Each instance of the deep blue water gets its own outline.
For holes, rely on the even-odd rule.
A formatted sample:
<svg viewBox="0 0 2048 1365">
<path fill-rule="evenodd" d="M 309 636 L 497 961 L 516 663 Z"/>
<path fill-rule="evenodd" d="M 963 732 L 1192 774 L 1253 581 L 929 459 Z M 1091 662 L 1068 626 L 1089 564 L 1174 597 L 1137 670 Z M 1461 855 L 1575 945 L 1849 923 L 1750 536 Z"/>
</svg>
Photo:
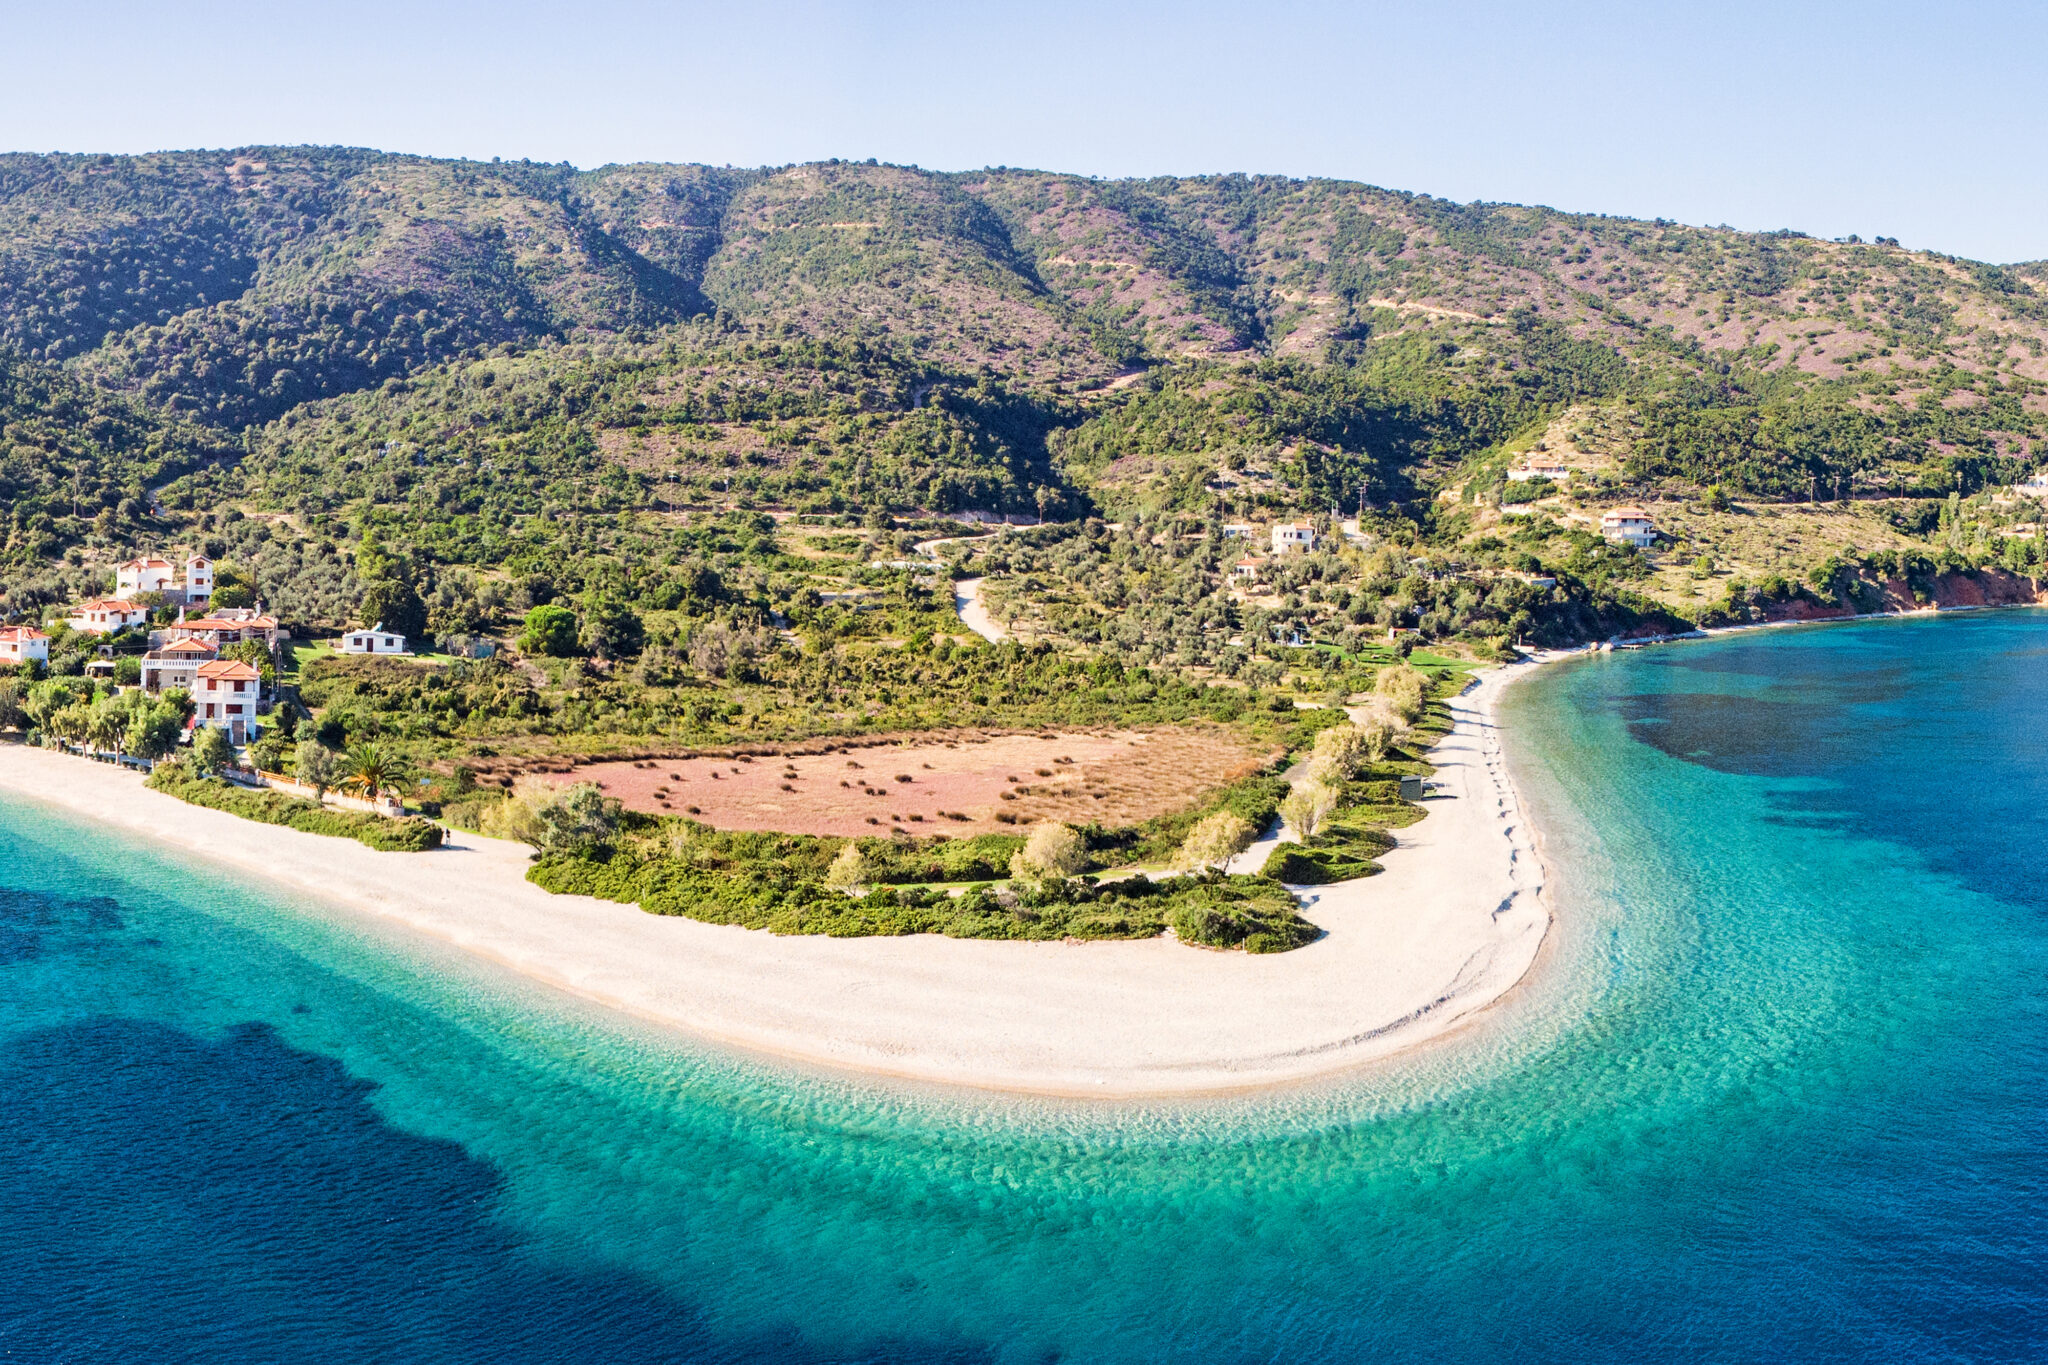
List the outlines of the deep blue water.
<svg viewBox="0 0 2048 1365">
<path fill-rule="evenodd" d="M 1553 954 L 1532 986 L 1460 1045 L 1323 1087 L 1222 1104 L 1071 1109 L 796 1073 L 657 1036 L 316 906 L 296 905 L 16 802 L 0 812 L 0 1355 L 35 1361 L 1188 1360 L 2042 1360 L 2048 1340 L 2048 614 L 2008 612 L 1753 635 L 1556 666 L 1510 694 L 1510 750 L 1564 883 Z"/>
</svg>

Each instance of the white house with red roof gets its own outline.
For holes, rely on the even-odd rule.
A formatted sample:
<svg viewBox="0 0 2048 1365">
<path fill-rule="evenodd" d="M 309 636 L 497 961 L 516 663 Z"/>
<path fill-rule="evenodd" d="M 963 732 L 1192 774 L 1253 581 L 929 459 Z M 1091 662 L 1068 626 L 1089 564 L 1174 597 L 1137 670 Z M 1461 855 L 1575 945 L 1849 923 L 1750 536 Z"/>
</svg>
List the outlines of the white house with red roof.
<svg viewBox="0 0 2048 1365">
<path fill-rule="evenodd" d="M 252 665 L 239 660 L 214 659 L 198 665 L 192 690 L 194 705 L 193 726 L 214 726 L 225 730 L 232 742 L 241 746 L 254 738 L 256 731 L 256 711 L 260 685 L 260 672 Z"/>
<path fill-rule="evenodd" d="M 1638 548 L 1648 548 L 1654 543 L 1657 533 L 1652 519 L 1643 508 L 1632 506 L 1624 506 L 1608 510 L 1601 517 L 1601 529 L 1603 537 L 1610 542 L 1629 544 Z"/>
<path fill-rule="evenodd" d="M 196 619 L 181 619 L 174 629 L 180 633 L 213 645 L 217 649 L 249 639 L 259 640 L 274 648 L 281 632 L 277 618 L 262 614 L 259 602 L 257 609 L 237 608 L 222 609 Z"/>
<path fill-rule="evenodd" d="M 1517 467 L 1510 468 L 1507 472 L 1507 478 L 1515 483 L 1541 478 L 1560 483 L 1568 482 L 1571 476 L 1571 469 L 1561 462 L 1548 457 L 1530 457 Z"/>
<path fill-rule="evenodd" d="M 159 695 L 167 689 L 180 688 L 190 692 L 195 688 L 197 671 L 200 665 L 218 658 L 219 652 L 214 646 L 186 636 L 151 650 L 143 656 L 141 682 L 143 689 L 151 695 Z"/>
<path fill-rule="evenodd" d="M 155 556 L 145 556 L 129 560 L 117 566 L 117 586 L 113 597 L 126 601 L 146 593 L 166 593 L 175 580 L 176 568 L 169 560 Z"/>
<path fill-rule="evenodd" d="M 47 662 L 49 637 L 32 626 L 0 627 L 0 665 L 14 665 L 31 661 Z"/>
<path fill-rule="evenodd" d="M 70 624 L 74 630 L 92 634 L 107 634 L 147 621 L 148 609 L 138 604 L 116 598 L 104 598 L 85 602 L 73 610 Z"/>
</svg>

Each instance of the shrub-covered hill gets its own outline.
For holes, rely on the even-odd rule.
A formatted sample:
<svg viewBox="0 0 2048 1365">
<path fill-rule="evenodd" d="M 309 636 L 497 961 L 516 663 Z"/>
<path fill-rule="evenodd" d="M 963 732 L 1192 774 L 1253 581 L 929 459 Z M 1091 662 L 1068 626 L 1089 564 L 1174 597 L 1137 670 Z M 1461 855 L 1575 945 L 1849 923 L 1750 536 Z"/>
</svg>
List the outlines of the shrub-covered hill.
<svg viewBox="0 0 2048 1365">
<path fill-rule="evenodd" d="M 16 609 L 58 597 L 56 589 L 39 592 L 40 570 L 77 539 L 90 534 L 107 543 L 132 543 L 151 534 L 150 486 L 205 463 L 230 457 L 234 447 L 217 432 L 159 414 L 0 347 L 0 563 Z"/>
<path fill-rule="evenodd" d="M 0 336 L 38 358 L 71 362 L 101 383 L 229 427 L 265 420 L 303 401 L 362 388 L 460 354 L 500 345 L 526 346 L 576 327 L 611 329 L 675 322 L 709 308 L 691 280 L 627 247 L 595 220 L 606 206 L 577 193 L 582 178 L 566 167 L 450 162 L 349 149 L 252 148 L 130 157 L 8 155 L 0 166 Z"/>
<path fill-rule="evenodd" d="M 1349 513 L 1365 495 L 1380 534 L 1417 547 L 1514 540 L 1516 561 L 1552 553 L 1502 530 L 1509 463 L 1538 448 L 1581 467 L 1560 547 L 1614 501 L 1731 497 L 1771 504 L 1829 496 L 1895 501 L 1966 497 L 2014 479 L 2048 454 L 2048 283 L 2039 264 L 2001 268 L 1898 247 L 1440 200 L 1343 182 L 1242 175 L 1114 181 L 1008 168 L 953 174 L 849 161 L 756 170 L 650 164 L 598 168 L 449 161 L 353 149 L 251 148 L 132 157 L 0 156 L 0 341 L 9 345 L 7 584 L 22 602 L 60 574 L 78 588 L 143 541 L 244 542 L 222 522 L 241 513 L 267 528 L 262 586 L 324 622 L 359 592 L 348 546 L 368 532 L 430 580 L 435 565 L 495 572 L 514 543 L 561 581 L 608 581 L 600 564 L 690 509 L 772 509 L 866 519 L 999 511 L 1065 520 Z M 164 519 L 149 518 L 145 488 L 166 484 Z"/>
<path fill-rule="evenodd" d="M 759 171 L 645 164 L 595 169 L 439 160 L 355 149 L 251 148 L 132 156 L 0 156 L 0 341 L 214 421 L 237 426 L 454 357 L 589 332 L 635 332 L 712 313 L 819 337 L 874 336 L 924 362 L 970 372 L 986 367 L 1017 384 L 1095 385 L 1134 365 L 1193 355 L 1299 355 L 1313 359 L 1399 325 L 1499 329 L 1524 310 L 1638 361 L 1695 353 L 1708 365 L 1827 378 L 1884 376 L 1908 400 L 1942 367 L 2048 380 L 2048 309 L 2037 265 L 2004 269 L 1881 243 L 1837 242 L 1439 200 L 1344 182 L 1239 176 L 1112 181 L 1012 170 L 951 174 L 843 161 Z"/>
</svg>

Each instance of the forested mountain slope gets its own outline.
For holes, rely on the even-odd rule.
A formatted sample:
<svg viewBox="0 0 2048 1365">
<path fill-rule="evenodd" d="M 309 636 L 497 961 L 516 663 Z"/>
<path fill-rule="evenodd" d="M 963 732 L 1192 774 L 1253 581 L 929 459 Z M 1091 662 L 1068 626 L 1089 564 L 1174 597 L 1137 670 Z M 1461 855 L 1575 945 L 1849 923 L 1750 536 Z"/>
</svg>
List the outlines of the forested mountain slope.
<svg viewBox="0 0 2048 1365">
<path fill-rule="evenodd" d="M 312 536 L 318 565 L 368 529 L 417 562 L 487 569 L 544 528 L 568 557 L 624 553 L 626 523 L 730 506 L 859 518 L 1004 512 L 1059 519 L 1321 513 L 1369 502 L 1389 533 L 1448 547 L 1492 534 L 1510 460 L 1539 446 L 1580 466 L 1586 498 L 1683 498 L 1936 500 L 2011 481 L 2048 454 L 2048 274 L 2038 263 L 1999 268 L 1881 242 L 1831 241 L 1440 200 L 1344 182 L 1238 175 L 1117 181 L 1003 168 L 952 174 L 852 161 L 763 169 L 647 164 L 598 168 L 448 161 L 355 149 L 246 148 L 133 156 L 0 156 L 0 364 L 8 415 L 0 436 L 14 602 L 43 591 L 67 553 L 76 578 L 144 539 L 180 537 L 240 510 Z M 303 598 L 331 614 L 347 593 L 333 583 Z M 150 517 L 145 489 L 169 480 L 163 520 Z"/>
</svg>

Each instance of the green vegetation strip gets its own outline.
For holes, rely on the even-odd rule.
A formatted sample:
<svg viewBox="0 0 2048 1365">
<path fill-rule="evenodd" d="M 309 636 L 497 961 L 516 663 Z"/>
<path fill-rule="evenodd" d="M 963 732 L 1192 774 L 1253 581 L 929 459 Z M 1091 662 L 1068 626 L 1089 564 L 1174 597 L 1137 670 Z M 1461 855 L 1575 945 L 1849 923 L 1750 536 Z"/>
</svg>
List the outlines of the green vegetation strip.
<svg viewBox="0 0 2048 1365">
<path fill-rule="evenodd" d="M 328 810 L 318 803 L 268 790 L 250 791 L 217 779 L 194 776 L 177 763 L 158 765 L 145 785 L 195 805 L 220 810 L 257 822 L 284 826 L 315 834 L 351 838 L 380 851 L 419 852 L 440 847 L 444 832 L 438 824 L 416 817 L 396 819 L 364 813 Z"/>
</svg>

